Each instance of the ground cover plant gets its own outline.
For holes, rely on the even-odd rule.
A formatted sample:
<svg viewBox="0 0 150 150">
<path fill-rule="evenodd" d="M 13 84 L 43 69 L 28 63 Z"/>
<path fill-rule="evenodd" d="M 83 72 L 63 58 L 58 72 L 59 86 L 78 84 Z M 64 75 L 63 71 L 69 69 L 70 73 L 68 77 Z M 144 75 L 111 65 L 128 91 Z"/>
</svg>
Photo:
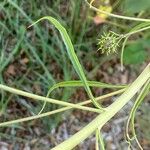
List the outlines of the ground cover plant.
<svg viewBox="0 0 150 150">
<path fill-rule="evenodd" d="M 55 17 L 49 16 L 44 17 L 35 22 L 33 22 L 17 4 L 11 1 L 1 3 L 1 8 L 3 11 L 5 7 L 10 7 L 12 6 L 20 12 L 29 22 L 31 24 L 26 31 L 24 26 L 20 26 L 20 34 L 18 42 L 16 46 L 9 56 L 5 58 L 5 50 L 2 50 L 1 55 L 1 82 L 0 86 L 1 92 L 1 112 L 4 115 L 12 96 L 7 97 L 7 94 L 3 92 L 5 91 L 22 97 L 21 104 L 25 106 L 32 115 L 33 116 L 26 117 L 22 115 L 20 119 L 11 118 L 10 121 L 5 121 L 5 116 L 2 120 L 0 124 L 1 127 L 13 127 L 14 124 L 26 121 L 37 119 L 54 114 L 54 118 L 57 120 L 56 114 L 71 109 L 76 109 L 93 112 L 98 114 L 96 118 L 70 138 L 53 148 L 51 149 L 72 149 L 92 134 L 95 133 L 96 137 L 96 149 L 105 149 L 105 145 L 102 137 L 100 131 L 107 121 L 108 121 L 132 99 L 136 95 L 136 99 L 128 118 L 126 128 L 126 141 L 128 144 L 128 148 L 132 149 L 133 147 L 132 143 L 136 140 L 136 147 L 143 149 L 137 137 L 135 130 L 135 115 L 136 111 L 144 99 L 149 94 L 150 84 L 150 66 L 149 62 L 143 71 L 134 82 L 126 85 L 117 85 L 95 81 L 88 80 L 80 60 L 71 41 L 79 43 L 83 41 L 84 30 L 80 36 L 79 41 L 77 37 L 70 35 L 76 31 L 67 31 L 63 21 L 58 21 Z M 134 24 L 132 28 L 125 33 L 117 33 L 114 31 L 108 31 L 102 32 L 102 34 L 98 40 L 98 52 L 109 56 L 114 54 L 113 53 L 120 53 L 120 63 L 122 72 L 124 68 L 124 63 L 127 64 L 133 63 L 134 64 L 142 62 L 147 59 L 147 52 L 139 50 L 138 52 L 132 51 L 134 49 L 138 49 L 142 44 L 141 50 L 145 45 L 147 46 L 149 36 L 143 37 L 144 40 L 127 44 L 128 40 L 131 36 L 134 36 L 150 29 L 150 20 L 137 17 L 130 17 L 113 14 L 110 12 L 99 9 L 94 6 L 94 1 L 89 2 L 84 0 L 83 4 L 88 6 L 88 7 L 101 14 L 105 14 L 105 18 L 109 16 L 111 17 L 138 22 L 139 23 Z M 35 76 L 29 80 L 26 75 L 24 77 L 20 76 L 19 84 L 23 88 L 24 80 L 28 80 L 32 85 L 32 79 L 36 82 L 36 77 L 38 77 L 38 82 L 43 81 L 43 90 L 47 96 L 39 96 L 42 92 L 32 94 L 29 89 L 19 90 L 21 87 L 14 88 L 13 85 L 7 86 L 9 82 L 6 84 L 3 78 L 3 72 L 9 64 L 11 60 L 18 52 L 20 48 L 20 43 L 24 42 L 27 44 L 22 46 L 23 50 L 23 60 L 24 66 L 29 61 L 26 55 L 32 60 L 34 55 L 35 62 L 42 67 L 35 66 L 35 69 L 43 69 L 44 75 L 34 71 Z M 60 74 L 63 70 L 64 76 L 63 82 L 56 82 L 51 73 L 49 72 L 47 63 L 42 60 L 49 58 L 47 55 L 47 50 L 53 58 L 61 67 Z M 74 87 L 83 87 L 85 90 L 90 100 L 74 104 L 70 102 L 66 101 L 69 97 L 71 93 L 66 87 L 70 87 L 70 91 Z M 49 37 L 48 33 L 44 39 L 38 24 L 46 20 L 47 20 L 60 32 L 58 33 L 53 27 L 52 32 L 52 38 L 55 34 L 55 38 L 48 42 Z M 42 57 L 40 49 L 38 54 L 30 42 L 31 34 L 26 37 L 24 32 L 30 32 L 31 28 L 35 27 L 36 34 L 40 41 L 42 46 Z M 114 89 L 119 89 L 117 91 L 95 98 L 91 89 L 91 87 Z M 106 107 L 97 101 L 117 94 L 122 94 L 113 103 Z M 56 99 L 51 96 L 52 92 L 61 87 L 65 89 Z M 38 101 L 42 101 L 44 103 L 38 103 L 34 110 L 32 110 L 34 103 L 27 103 L 24 97 Z M 71 72 L 76 73 L 75 79 L 72 80 L 70 76 Z M 7 27 L 2 22 L 1 24 L 4 29 L 11 33 Z M 16 75 L 13 70 L 13 65 L 9 69 L 10 73 Z M 61 51 L 61 55 L 57 48 L 57 43 L 58 41 Z M 86 48 L 86 43 L 77 47 L 79 48 Z M 94 104 L 93 107 L 89 106 L 83 106 L 90 103 Z M 12 23 L 11 16 L 7 21 Z M 40 42 L 34 39 L 32 40 L 36 43 Z M 31 50 L 33 56 L 29 55 Z M 56 51 L 52 49 L 56 46 Z M 56 104 L 51 106 L 49 103 Z M 54 62 L 54 71 L 56 66 Z M 56 105 L 60 105 L 62 107 L 57 107 Z M 85 28 L 86 24 L 84 24 L 83 29 Z M 49 46 L 52 50 L 49 51 Z M 121 51 L 117 52 L 119 48 Z M 19 97 L 16 98 L 20 101 Z M 54 47 L 50 46 L 54 44 Z M 52 128 L 52 125 L 48 127 Z M 27 50 L 28 47 L 30 51 Z M 61 37 L 58 34 L 60 33 Z M 128 56 L 131 55 L 131 58 Z M 138 93 L 138 96 L 135 94 Z"/>
</svg>

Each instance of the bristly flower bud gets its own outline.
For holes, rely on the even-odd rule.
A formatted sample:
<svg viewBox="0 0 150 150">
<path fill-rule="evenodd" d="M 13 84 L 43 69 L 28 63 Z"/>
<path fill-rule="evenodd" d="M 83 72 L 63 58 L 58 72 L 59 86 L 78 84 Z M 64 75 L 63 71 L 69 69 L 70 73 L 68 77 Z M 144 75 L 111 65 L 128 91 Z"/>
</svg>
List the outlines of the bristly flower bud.
<svg viewBox="0 0 150 150">
<path fill-rule="evenodd" d="M 112 53 L 117 53 L 117 49 L 119 46 L 119 44 L 123 37 L 122 36 L 122 35 L 117 34 L 111 31 L 110 32 L 106 34 L 106 33 L 103 34 L 100 39 L 97 40 L 99 40 L 98 45 L 99 46 L 98 51 L 101 50 L 102 54 L 104 54 L 104 53 L 108 55 Z"/>
</svg>

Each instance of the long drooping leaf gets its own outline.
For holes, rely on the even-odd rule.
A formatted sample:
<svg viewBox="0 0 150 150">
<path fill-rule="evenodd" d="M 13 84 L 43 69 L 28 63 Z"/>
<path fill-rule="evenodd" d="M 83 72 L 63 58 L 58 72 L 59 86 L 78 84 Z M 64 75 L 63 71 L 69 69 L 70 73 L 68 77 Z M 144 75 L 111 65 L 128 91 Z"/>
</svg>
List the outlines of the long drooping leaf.
<svg viewBox="0 0 150 150">
<path fill-rule="evenodd" d="M 100 109 L 102 109 L 102 107 L 96 102 L 94 97 L 89 86 L 85 75 L 82 67 L 75 52 L 73 45 L 69 36 L 66 30 L 57 20 L 50 16 L 46 16 L 38 20 L 28 27 L 30 27 L 34 25 L 43 20 L 49 20 L 59 31 L 61 35 L 67 50 L 67 52 L 72 63 L 74 68 L 79 76 L 84 85 L 85 89 L 87 92 L 94 105 Z"/>
<path fill-rule="evenodd" d="M 74 80 L 70 81 L 66 81 L 55 84 L 51 87 L 50 87 L 49 91 L 51 92 L 55 89 L 61 87 L 83 87 L 84 85 L 85 84 L 81 81 L 77 80 Z M 114 88 L 112 89 L 117 88 L 124 88 L 128 86 L 126 85 L 114 85 L 100 82 L 94 81 L 87 81 L 87 82 L 90 87 L 94 87 L 109 88 Z"/>
</svg>

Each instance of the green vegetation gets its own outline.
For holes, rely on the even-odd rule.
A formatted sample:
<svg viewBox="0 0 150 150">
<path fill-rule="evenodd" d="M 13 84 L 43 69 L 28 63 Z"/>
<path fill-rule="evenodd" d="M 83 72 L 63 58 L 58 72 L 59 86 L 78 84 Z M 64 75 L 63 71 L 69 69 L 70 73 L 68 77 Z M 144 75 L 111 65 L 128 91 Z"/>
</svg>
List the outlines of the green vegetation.
<svg viewBox="0 0 150 150">
<path fill-rule="evenodd" d="M 96 7 L 95 0 L 90 3 L 88 1 L 78 0 L 78 2 L 72 0 L 63 2 L 59 0 L 46 2 L 36 1 L 8 0 L 0 3 L 1 48 L 0 55 L 0 87 L 1 91 L 0 112 L 0 132 L 5 134 L 5 128 L 16 130 L 25 126 L 19 123 L 40 118 L 46 132 L 57 126 L 62 119 L 59 113 L 71 109 L 76 109 L 93 112 L 98 114 L 96 118 L 74 135 L 64 142 L 53 148 L 57 150 L 66 149 L 72 149 L 85 139 L 95 132 L 96 136 L 96 148 L 105 149 L 105 143 L 100 132 L 101 128 L 120 110 L 140 91 L 129 115 L 126 128 L 126 141 L 131 149 L 132 147 L 132 142 L 136 141 L 138 147 L 142 149 L 135 130 L 135 119 L 137 110 L 150 91 L 150 66 L 149 64 L 134 82 L 127 85 L 119 83 L 117 84 L 105 83 L 99 78 L 97 82 L 96 74 L 101 66 L 112 60 L 119 60 L 122 71 L 125 65 L 135 65 L 134 68 L 149 61 L 149 39 L 150 19 L 145 19 L 148 18 L 149 1 L 146 0 L 137 7 L 133 6 L 134 0 L 117 1 L 109 3 L 115 13 L 107 12 Z M 73 93 L 77 94 L 74 87 L 86 89 L 85 96 L 88 100 L 74 104 L 70 99 Z M 97 25 L 92 22 L 95 14 L 92 10 L 96 12 L 104 13 L 109 20 L 104 20 L 104 25 L 101 24 Z M 122 94 L 113 103 L 106 107 L 102 106 L 102 99 L 108 98 L 118 94 Z M 93 88 L 100 88 L 109 89 L 109 93 L 97 97 Z M 88 63 L 92 63 L 94 67 L 91 69 L 85 67 Z M 124 15 L 116 15 L 120 9 Z M 13 113 L 10 116 L 8 111 L 10 108 Z M 95 108 L 91 106 L 83 106 L 92 103 Z M 15 133 L 11 139 L 15 140 Z M 30 122 L 26 124 L 30 128 Z M 131 136 L 129 133 L 131 125 Z M 7 136 L 11 136 L 9 131 Z M 52 115 L 52 118 L 46 117 Z M 47 16 L 42 18 L 40 16 Z M 17 112 L 19 106 L 19 113 Z M 130 22 L 127 27 L 128 21 Z"/>
</svg>

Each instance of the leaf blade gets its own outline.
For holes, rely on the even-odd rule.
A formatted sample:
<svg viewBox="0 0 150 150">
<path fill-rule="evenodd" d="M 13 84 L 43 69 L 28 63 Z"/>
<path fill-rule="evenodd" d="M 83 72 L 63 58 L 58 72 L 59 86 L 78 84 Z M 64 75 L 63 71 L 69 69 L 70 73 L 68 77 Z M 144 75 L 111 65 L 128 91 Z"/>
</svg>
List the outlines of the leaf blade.
<svg viewBox="0 0 150 150">
<path fill-rule="evenodd" d="M 99 105 L 101 104 L 97 103 L 93 95 L 89 86 L 85 75 L 82 67 L 75 52 L 73 45 L 69 36 L 65 28 L 54 18 L 50 16 L 46 16 L 42 18 L 41 18 L 29 26 L 30 27 L 34 25 L 43 20 L 47 20 L 49 21 L 57 28 L 61 35 L 67 50 L 67 52 L 72 63 L 75 70 L 79 76 L 84 85 L 86 91 L 88 95 L 92 101 L 92 102 L 97 108 L 102 109 L 104 109 Z"/>
</svg>

